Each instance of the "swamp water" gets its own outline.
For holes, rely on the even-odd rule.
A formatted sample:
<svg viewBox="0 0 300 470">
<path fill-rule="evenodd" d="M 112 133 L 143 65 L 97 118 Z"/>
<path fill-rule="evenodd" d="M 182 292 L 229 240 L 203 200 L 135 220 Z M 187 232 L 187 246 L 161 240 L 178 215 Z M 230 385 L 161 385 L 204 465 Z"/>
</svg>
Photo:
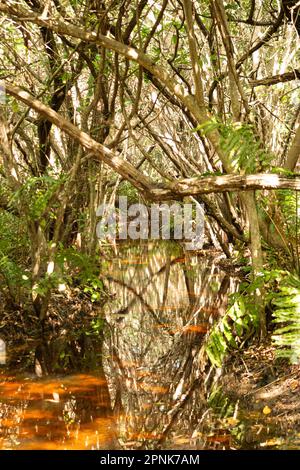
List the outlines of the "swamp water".
<svg viewBox="0 0 300 470">
<path fill-rule="evenodd" d="M 224 314 L 229 294 L 237 289 L 238 279 L 222 270 L 219 265 L 220 253 L 204 251 L 197 255 L 185 254 L 173 244 L 123 245 L 113 260 L 107 263 L 105 277 L 111 297 L 93 322 L 95 333 L 62 332 L 60 336 L 50 341 L 38 342 L 29 339 L 26 345 L 7 343 L 5 364 L 0 365 L 0 449 L 136 449 L 175 448 L 179 449 L 232 448 L 232 435 L 226 430 L 215 430 L 210 423 L 212 406 L 207 393 L 211 383 L 210 370 L 204 356 L 203 340 L 214 322 Z M 68 365 L 63 373 L 55 373 L 55 364 L 58 357 Z M 218 398 L 218 407 L 231 406 L 221 394 Z M 51 361 L 52 367 L 46 366 Z"/>
</svg>

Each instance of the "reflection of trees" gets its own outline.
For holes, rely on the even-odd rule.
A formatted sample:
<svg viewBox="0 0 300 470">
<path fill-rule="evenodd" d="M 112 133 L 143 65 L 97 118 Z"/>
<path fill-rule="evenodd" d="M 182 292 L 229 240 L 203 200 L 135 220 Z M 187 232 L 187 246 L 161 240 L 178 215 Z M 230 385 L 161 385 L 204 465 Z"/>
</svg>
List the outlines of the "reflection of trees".
<svg viewBox="0 0 300 470">
<path fill-rule="evenodd" d="M 84 338 L 80 334 L 78 338 L 57 338 L 53 341 L 44 341 L 37 344 L 33 350 L 36 373 L 44 378 L 38 380 L 33 374 L 17 380 L 4 375 L 0 376 L 1 387 L 0 396 L 0 448 L 7 449 L 12 448 L 33 449 L 89 449 L 93 448 L 106 449 L 116 448 L 117 443 L 115 434 L 107 382 L 103 372 L 100 353 L 103 341 L 95 338 Z M 66 373 L 66 369 L 74 375 L 56 375 L 60 372 Z M 78 369 L 86 373 L 77 374 Z M 96 358 L 98 367 L 95 367 Z"/>
<path fill-rule="evenodd" d="M 220 271 L 213 256 L 198 257 L 181 253 L 173 254 L 159 245 L 159 252 L 154 244 L 152 249 L 142 246 L 138 249 L 122 250 L 122 254 L 108 268 L 107 278 L 111 292 L 115 291 L 115 301 L 105 305 L 105 312 L 108 322 L 103 349 L 101 335 L 86 335 L 84 330 L 76 330 L 35 343 L 29 348 L 16 350 L 15 358 L 10 353 L 10 364 L 19 367 L 35 363 L 35 372 L 42 378 L 30 377 L 15 379 L 1 376 L 0 405 L 0 447 L 5 448 L 72 448 L 115 448 L 119 437 L 121 445 L 130 447 L 167 445 L 168 440 L 178 433 L 188 437 L 199 427 L 207 409 L 206 397 L 207 365 L 203 348 L 203 341 L 211 325 L 224 311 L 228 293 L 234 289 L 234 281 Z M 102 362 L 104 356 L 104 368 L 109 381 L 109 388 L 105 378 Z M 117 430 L 113 431 L 114 423 L 118 423 Z"/>
<path fill-rule="evenodd" d="M 234 282 L 217 267 L 213 256 L 204 258 L 189 256 L 173 257 L 160 249 L 160 252 L 146 253 L 135 257 L 131 263 L 123 256 L 114 271 L 109 274 L 110 288 L 115 290 L 117 298 L 123 301 L 105 307 L 110 327 L 110 334 L 106 342 L 107 361 L 106 370 L 111 386 L 111 391 L 115 404 L 115 411 L 119 413 L 119 421 L 121 441 L 129 441 L 133 446 L 162 444 L 176 428 L 175 424 L 180 420 L 180 429 L 189 432 L 202 415 L 205 408 L 205 392 L 206 362 L 204 358 L 203 341 L 211 325 L 224 311 L 226 305 L 228 292 L 234 290 Z"/>
</svg>

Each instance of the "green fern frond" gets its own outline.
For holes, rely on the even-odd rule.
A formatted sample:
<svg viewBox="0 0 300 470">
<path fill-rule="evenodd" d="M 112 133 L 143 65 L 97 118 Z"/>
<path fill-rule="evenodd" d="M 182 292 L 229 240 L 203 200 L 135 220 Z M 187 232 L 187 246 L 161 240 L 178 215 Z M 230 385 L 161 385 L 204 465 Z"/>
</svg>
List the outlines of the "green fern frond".
<svg viewBox="0 0 300 470">
<path fill-rule="evenodd" d="M 209 359 L 212 364 L 218 367 L 221 367 L 227 354 L 234 349 L 238 349 L 245 336 L 254 331 L 257 326 L 256 313 L 252 308 L 247 308 L 243 296 L 240 294 L 234 301 L 231 307 L 227 311 L 224 317 L 221 318 L 215 325 L 209 334 L 206 345 L 206 351 Z"/>
<path fill-rule="evenodd" d="M 295 364 L 299 363 L 300 357 L 300 280 L 298 276 L 290 275 L 283 282 L 280 286 L 272 302 L 274 307 L 273 320 L 278 326 L 272 337 L 273 342 L 277 349 L 277 356 L 287 358 L 293 363 Z"/>
<path fill-rule="evenodd" d="M 196 127 L 193 131 L 200 131 L 204 136 L 217 129 L 220 134 L 220 143 L 222 150 L 226 153 L 230 160 L 237 169 L 242 169 L 247 173 L 253 173 L 258 171 L 262 171 L 269 166 L 274 157 L 271 153 L 266 151 L 260 140 L 255 133 L 253 128 L 250 124 L 234 123 L 224 124 L 214 118 Z"/>
</svg>

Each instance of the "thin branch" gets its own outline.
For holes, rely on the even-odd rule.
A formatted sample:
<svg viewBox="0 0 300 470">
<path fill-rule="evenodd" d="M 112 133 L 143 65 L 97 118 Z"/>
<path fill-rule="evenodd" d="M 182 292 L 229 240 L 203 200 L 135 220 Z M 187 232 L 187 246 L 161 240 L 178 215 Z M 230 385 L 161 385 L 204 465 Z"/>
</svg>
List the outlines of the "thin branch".
<svg viewBox="0 0 300 470">
<path fill-rule="evenodd" d="M 194 96 L 188 94 L 186 89 L 175 77 L 170 75 L 164 67 L 156 64 L 154 60 L 140 50 L 133 48 L 102 34 L 80 28 L 59 18 L 52 19 L 52 18 L 45 19 L 41 16 L 20 7 L 16 8 L 8 5 L 2 0 L 0 0 L 0 11 L 10 15 L 17 21 L 30 21 L 40 26 L 44 26 L 54 31 L 59 34 L 70 36 L 91 44 L 97 44 L 106 48 L 114 51 L 125 57 L 138 63 L 145 69 L 149 71 L 152 75 L 159 79 L 159 81 L 186 106 L 194 116 L 198 123 L 205 123 L 211 119 L 210 115 L 197 101 Z M 222 163 L 225 170 L 229 173 L 233 170 L 229 159 L 220 146 L 220 139 L 218 131 L 216 129 L 207 133 L 207 137 L 210 141 Z"/>
<path fill-rule="evenodd" d="M 295 69 L 291 72 L 284 73 L 282 74 L 278 74 L 271 77 L 267 77 L 262 79 L 256 80 L 250 80 L 250 84 L 252 87 L 265 86 L 270 86 L 278 83 L 282 83 L 298 79 L 300 79 L 300 71 L 299 69 Z"/>
<path fill-rule="evenodd" d="M 185 196 L 202 194 L 219 193 L 231 191 L 246 191 L 258 189 L 285 189 L 300 190 L 300 175 L 285 176 L 274 174 L 232 175 L 192 178 L 175 181 L 171 183 L 161 183 L 157 184 L 153 182 L 139 171 L 131 164 L 123 160 L 117 155 L 105 146 L 97 142 L 84 132 L 67 120 L 61 115 L 39 101 L 35 99 L 28 93 L 18 88 L 6 83 L 6 91 L 17 99 L 29 106 L 47 119 L 72 138 L 78 142 L 85 148 L 89 150 L 94 157 L 110 166 L 113 170 L 129 181 L 145 195 L 145 197 L 154 200 L 165 200 L 180 199 Z"/>
<path fill-rule="evenodd" d="M 203 86 L 201 78 L 201 71 L 199 63 L 199 57 L 197 53 L 197 44 L 194 29 L 193 22 L 194 24 L 193 17 L 192 4 L 191 0 L 183 0 L 183 5 L 186 22 L 190 54 L 192 66 L 194 83 L 195 85 L 195 93 L 197 102 L 200 108 L 205 109 Z"/>
</svg>

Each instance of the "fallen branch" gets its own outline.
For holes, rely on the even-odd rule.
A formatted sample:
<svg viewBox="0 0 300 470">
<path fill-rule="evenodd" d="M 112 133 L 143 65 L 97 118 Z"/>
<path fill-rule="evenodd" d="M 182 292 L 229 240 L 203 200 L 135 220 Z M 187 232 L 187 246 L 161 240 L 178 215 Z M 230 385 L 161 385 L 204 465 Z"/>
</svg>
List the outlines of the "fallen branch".
<svg viewBox="0 0 300 470">
<path fill-rule="evenodd" d="M 139 190 L 143 193 L 146 198 L 157 201 L 181 199 L 186 196 L 235 191 L 242 191 L 271 189 L 274 190 L 283 189 L 300 190 L 300 175 L 295 175 L 287 176 L 278 174 L 266 173 L 247 175 L 241 175 L 231 174 L 219 176 L 214 176 L 196 177 L 159 184 L 151 180 L 132 165 L 124 160 L 104 145 L 100 144 L 61 115 L 40 101 L 34 98 L 28 93 L 20 88 L 6 83 L 6 92 L 20 101 L 21 101 L 47 119 L 89 151 L 93 157 L 105 163 L 117 173 L 130 182 Z"/>
<path fill-rule="evenodd" d="M 257 173 L 259 174 L 239 175 L 227 175 L 206 177 L 192 178 L 180 180 L 175 183 L 171 183 L 170 186 L 173 192 L 182 196 L 215 193 L 233 191 L 244 191 L 260 189 L 275 189 L 273 190 L 282 189 L 300 190 L 300 175 L 282 176 L 284 175 L 269 173 Z"/>
</svg>

